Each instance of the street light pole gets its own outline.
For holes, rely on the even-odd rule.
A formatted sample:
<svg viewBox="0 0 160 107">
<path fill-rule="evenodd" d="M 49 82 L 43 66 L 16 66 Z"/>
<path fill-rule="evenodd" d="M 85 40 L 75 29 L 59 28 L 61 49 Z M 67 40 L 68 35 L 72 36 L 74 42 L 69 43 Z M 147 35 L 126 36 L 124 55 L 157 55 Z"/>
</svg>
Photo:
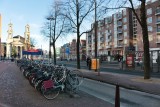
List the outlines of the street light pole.
<svg viewBox="0 0 160 107">
<path fill-rule="evenodd" d="M 50 31 L 49 44 L 49 62 L 50 64 L 51 54 L 51 39 L 52 31 L 51 33 L 52 29 L 51 21 L 55 19 L 51 16 L 46 19 L 50 21 Z"/>
</svg>

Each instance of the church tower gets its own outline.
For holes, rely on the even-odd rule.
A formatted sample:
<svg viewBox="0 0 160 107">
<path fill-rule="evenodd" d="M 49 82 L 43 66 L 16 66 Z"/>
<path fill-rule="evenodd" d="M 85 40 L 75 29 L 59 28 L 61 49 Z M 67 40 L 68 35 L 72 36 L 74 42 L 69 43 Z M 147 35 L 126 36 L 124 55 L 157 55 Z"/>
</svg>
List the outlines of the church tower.
<svg viewBox="0 0 160 107">
<path fill-rule="evenodd" d="M 8 25 L 8 32 L 7 30 L 8 34 L 8 38 L 6 39 L 12 39 L 13 35 L 13 28 L 12 30 L 13 25 L 14 24 L 10 23 Z"/>
<path fill-rule="evenodd" d="M 26 49 L 27 51 L 30 47 L 30 26 L 28 24 L 25 26 L 24 38 L 25 38 Z"/>
<path fill-rule="evenodd" d="M 6 53 L 6 55 L 9 59 L 11 57 L 12 49 L 13 35 L 13 27 L 12 29 L 13 25 L 11 22 L 8 24 L 8 31 L 7 32 L 8 34 L 6 48 L 7 48 Z"/>
</svg>

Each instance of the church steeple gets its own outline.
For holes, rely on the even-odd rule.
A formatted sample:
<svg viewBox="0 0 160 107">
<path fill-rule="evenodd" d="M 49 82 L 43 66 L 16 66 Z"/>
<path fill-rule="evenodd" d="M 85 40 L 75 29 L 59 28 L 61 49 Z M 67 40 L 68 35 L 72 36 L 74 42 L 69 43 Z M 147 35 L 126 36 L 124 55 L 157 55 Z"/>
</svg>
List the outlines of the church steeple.
<svg viewBox="0 0 160 107">
<path fill-rule="evenodd" d="M 12 28 L 13 24 L 11 23 L 9 23 L 8 26 L 8 32 L 7 30 L 8 34 L 8 39 L 11 39 L 13 36 L 13 29 Z"/>
<path fill-rule="evenodd" d="M 25 40 L 25 43 L 30 43 L 30 26 L 27 24 L 25 27 L 25 31 L 24 35 L 25 37 L 24 36 Z"/>
</svg>

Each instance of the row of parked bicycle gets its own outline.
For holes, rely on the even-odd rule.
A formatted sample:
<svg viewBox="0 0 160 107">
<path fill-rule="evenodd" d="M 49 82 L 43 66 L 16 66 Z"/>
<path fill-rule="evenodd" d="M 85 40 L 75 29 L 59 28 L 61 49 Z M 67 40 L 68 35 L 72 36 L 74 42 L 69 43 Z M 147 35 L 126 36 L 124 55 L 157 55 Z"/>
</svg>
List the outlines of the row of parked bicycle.
<svg viewBox="0 0 160 107">
<path fill-rule="evenodd" d="M 59 94 L 59 92 L 66 92 L 73 93 L 77 92 L 79 87 L 83 81 L 83 73 L 78 70 L 71 70 L 67 69 L 64 65 L 54 65 L 44 64 L 40 61 L 35 61 L 21 60 L 17 60 L 17 65 L 20 69 L 20 70 L 24 76 L 24 77 L 28 79 L 29 83 L 37 90 L 42 93 L 43 96 L 48 99 L 52 99 L 56 98 Z"/>
</svg>

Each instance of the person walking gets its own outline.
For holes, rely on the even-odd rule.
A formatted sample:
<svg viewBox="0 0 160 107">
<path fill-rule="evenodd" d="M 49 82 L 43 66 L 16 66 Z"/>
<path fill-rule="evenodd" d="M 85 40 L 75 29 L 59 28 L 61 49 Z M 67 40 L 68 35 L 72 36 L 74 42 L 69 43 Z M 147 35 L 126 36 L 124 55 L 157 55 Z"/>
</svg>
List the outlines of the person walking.
<svg viewBox="0 0 160 107">
<path fill-rule="evenodd" d="M 89 61 L 90 57 L 87 57 L 86 62 L 87 64 L 87 68 L 89 65 Z"/>
<path fill-rule="evenodd" d="M 89 57 L 87 57 L 87 61 L 86 59 L 88 69 L 90 70 L 91 68 L 91 58 Z"/>
</svg>

